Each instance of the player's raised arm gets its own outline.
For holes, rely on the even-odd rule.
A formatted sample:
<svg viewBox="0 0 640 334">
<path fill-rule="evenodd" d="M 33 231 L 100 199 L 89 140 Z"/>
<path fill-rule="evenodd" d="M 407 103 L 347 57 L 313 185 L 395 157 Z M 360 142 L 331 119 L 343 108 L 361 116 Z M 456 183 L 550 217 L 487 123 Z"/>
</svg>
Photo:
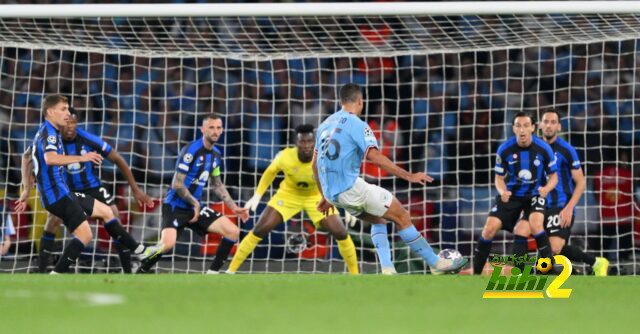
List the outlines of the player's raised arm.
<svg viewBox="0 0 640 334">
<path fill-rule="evenodd" d="M 419 183 L 424 185 L 433 181 L 433 178 L 424 173 L 425 172 L 411 173 L 395 164 L 388 158 L 381 153 L 378 149 L 372 147 L 368 149 L 366 157 L 367 159 L 389 173 L 413 183 Z"/>
<path fill-rule="evenodd" d="M 260 179 L 257 187 L 253 195 L 250 200 L 245 203 L 244 208 L 249 210 L 255 212 L 260 201 L 263 195 L 274 180 L 276 176 L 281 170 L 279 166 L 279 162 L 280 154 L 278 154 L 264 172 Z"/>
<path fill-rule="evenodd" d="M 125 177 L 132 190 L 134 197 L 141 209 L 144 205 L 151 206 L 153 205 L 153 201 L 151 197 L 141 191 L 132 173 L 130 168 L 126 162 L 118 152 L 112 149 L 108 154 L 107 157 L 108 160 L 114 163 Z"/>
<path fill-rule="evenodd" d="M 30 145 L 25 151 L 22 156 L 21 161 L 21 175 L 22 191 L 20 197 L 16 202 L 15 211 L 18 212 L 23 212 L 26 208 L 28 198 L 30 191 L 34 184 L 35 179 L 33 173 L 33 164 L 31 156 L 32 154 L 32 148 Z"/>
</svg>

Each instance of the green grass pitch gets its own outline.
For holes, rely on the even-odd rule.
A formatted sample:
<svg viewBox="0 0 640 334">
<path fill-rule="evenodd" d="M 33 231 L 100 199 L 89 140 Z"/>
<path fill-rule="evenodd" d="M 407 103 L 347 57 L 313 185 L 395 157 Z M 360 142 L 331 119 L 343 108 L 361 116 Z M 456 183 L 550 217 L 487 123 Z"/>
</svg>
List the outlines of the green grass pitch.
<svg viewBox="0 0 640 334">
<path fill-rule="evenodd" d="M 481 299 L 489 277 L 461 276 L 403 275 L 391 277 L 372 275 L 352 277 L 341 275 L 272 274 L 206 276 L 202 275 L 56 275 L 0 275 L 0 332 L 5 333 L 233 333 L 444 333 L 458 332 L 471 333 L 533 332 L 588 333 L 605 331 L 609 333 L 637 332 L 639 326 L 635 320 L 640 306 L 640 277 L 594 277 L 572 276 L 561 288 L 573 288 L 570 299 Z"/>
</svg>

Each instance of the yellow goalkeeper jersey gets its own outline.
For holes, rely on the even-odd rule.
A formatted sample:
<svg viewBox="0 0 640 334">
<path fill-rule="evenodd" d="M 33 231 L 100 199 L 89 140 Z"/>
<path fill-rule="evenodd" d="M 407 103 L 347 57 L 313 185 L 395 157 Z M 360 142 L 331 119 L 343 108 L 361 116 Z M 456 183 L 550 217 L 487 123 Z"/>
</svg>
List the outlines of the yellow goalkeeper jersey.
<svg viewBox="0 0 640 334">
<path fill-rule="evenodd" d="M 299 195 L 304 196 L 315 195 L 319 195 L 320 193 L 312 174 L 311 162 L 305 163 L 301 162 L 298 157 L 298 151 L 297 147 L 290 147 L 279 152 L 269 166 L 265 171 L 260 180 L 256 191 L 259 195 L 263 195 L 271 184 L 278 173 L 282 171 L 285 175 L 284 179 L 280 184 L 280 188 L 278 192 L 285 192 L 292 195 Z"/>
</svg>

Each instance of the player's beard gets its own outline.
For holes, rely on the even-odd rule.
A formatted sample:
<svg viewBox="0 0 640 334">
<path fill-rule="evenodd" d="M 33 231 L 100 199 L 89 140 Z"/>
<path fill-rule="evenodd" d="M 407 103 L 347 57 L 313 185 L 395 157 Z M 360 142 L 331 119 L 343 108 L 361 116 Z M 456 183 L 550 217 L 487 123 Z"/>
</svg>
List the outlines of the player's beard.
<svg viewBox="0 0 640 334">
<path fill-rule="evenodd" d="M 313 157 L 312 152 L 308 154 L 305 153 L 300 151 L 298 155 L 299 160 L 304 163 L 310 162 L 311 161 Z"/>
<path fill-rule="evenodd" d="M 544 138 L 548 141 L 552 139 L 556 136 L 556 135 L 558 133 L 554 132 L 550 135 L 547 135 L 547 133 L 543 132 Z"/>
</svg>

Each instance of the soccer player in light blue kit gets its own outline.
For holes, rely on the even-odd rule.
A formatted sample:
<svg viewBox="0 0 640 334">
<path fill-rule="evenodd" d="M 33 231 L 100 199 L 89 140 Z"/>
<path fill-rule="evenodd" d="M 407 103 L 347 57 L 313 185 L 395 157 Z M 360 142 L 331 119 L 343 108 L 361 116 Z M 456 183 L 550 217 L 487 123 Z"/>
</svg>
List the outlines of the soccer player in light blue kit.
<svg viewBox="0 0 640 334">
<path fill-rule="evenodd" d="M 395 223 L 400 236 L 410 249 L 421 256 L 435 274 L 458 271 L 469 261 L 463 258 L 455 259 L 444 259 L 437 256 L 424 238 L 411 222 L 409 213 L 395 197 L 387 190 L 375 185 L 369 184 L 359 177 L 360 166 L 365 157 L 384 170 L 407 181 L 424 185 L 434 179 L 422 172 L 411 173 L 396 165 L 379 151 L 377 141 L 370 127 L 358 117 L 363 109 L 363 98 L 360 86 L 352 83 L 343 86 L 340 90 L 340 101 L 343 108 L 327 118 L 318 128 L 312 166 L 314 176 L 318 181 L 323 198 L 318 205 L 318 210 L 326 214 L 335 206 L 343 208 L 352 215 L 372 223 L 372 237 L 377 249 L 383 271 L 394 271 L 386 238 L 386 221 L 390 220 Z"/>
</svg>

